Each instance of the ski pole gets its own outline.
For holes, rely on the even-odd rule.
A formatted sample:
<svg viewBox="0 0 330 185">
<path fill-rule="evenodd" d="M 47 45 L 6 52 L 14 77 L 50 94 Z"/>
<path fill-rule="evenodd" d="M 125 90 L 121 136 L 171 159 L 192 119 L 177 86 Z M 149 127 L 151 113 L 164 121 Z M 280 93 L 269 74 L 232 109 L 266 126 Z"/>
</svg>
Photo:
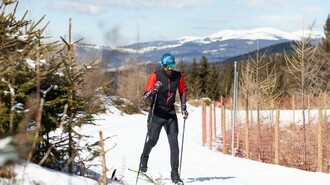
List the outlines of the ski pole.
<svg viewBox="0 0 330 185">
<path fill-rule="evenodd" d="M 181 170 L 182 162 L 183 148 L 184 140 L 185 126 L 186 118 L 184 118 L 183 128 L 182 137 L 182 138 L 181 150 L 180 159 L 179 173 L 181 176 Z"/>
<path fill-rule="evenodd" d="M 152 122 L 153 117 L 154 115 L 154 111 L 157 98 L 158 93 L 156 93 L 152 108 L 151 112 L 151 116 L 147 126 L 148 126 L 147 133 L 145 138 L 143 150 L 144 150 L 149 134 L 149 128 Z M 137 185 L 140 172 L 141 162 L 142 162 L 140 158 L 139 168 L 138 166 L 138 171 L 136 179 L 136 181 L 135 185 Z M 143 151 L 142 152 L 143 154 Z"/>
</svg>

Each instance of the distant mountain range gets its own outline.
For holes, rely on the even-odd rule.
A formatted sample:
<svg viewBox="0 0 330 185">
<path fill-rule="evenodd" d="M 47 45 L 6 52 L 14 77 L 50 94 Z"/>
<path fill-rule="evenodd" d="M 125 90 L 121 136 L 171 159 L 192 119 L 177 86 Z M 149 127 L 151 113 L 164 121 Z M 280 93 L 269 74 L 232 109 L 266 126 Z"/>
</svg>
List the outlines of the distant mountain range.
<svg viewBox="0 0 330 185">
<path fill-rule="evenodd" d="M 320 40 L 323 36 L 323 32 L 313 32 L 305 31 L 305 33 L 301 31 L 297 32 L 286 32 L 273 28 L 266 27 L 268 28 L 259 28 L 248 30 L 223 30 L 206 37 L 184 37 L 169 41 L 156 41 L 137 43 L 125 46 L 119 47 L 115 49 L 108 47 L 101 47 L 93 45 L 83 44 L 78 46 L 79 52 L 87 52 L 91 53 L 91 50 L 98 53 L 101 52 L 102 60 L 107 63 L 109 67 L 117 67 L 130 60 L 142 62 L 158 62 L 163 54 L 168 52 L 173 54 L 176 58 L 177 61 L 188 62 L 192 62 L 194 58 L 198 61 L 202 56 L 206 56 L 209 62 L 220 62 L 225 60 L 252 52 L 256 50 L 283 43 L 286 43 L 298 40 L 304 35 L 305 36 L 310 35 L 313 39 Z M 287 43 L 282 46 L 288 47 Z"/>
</svg>

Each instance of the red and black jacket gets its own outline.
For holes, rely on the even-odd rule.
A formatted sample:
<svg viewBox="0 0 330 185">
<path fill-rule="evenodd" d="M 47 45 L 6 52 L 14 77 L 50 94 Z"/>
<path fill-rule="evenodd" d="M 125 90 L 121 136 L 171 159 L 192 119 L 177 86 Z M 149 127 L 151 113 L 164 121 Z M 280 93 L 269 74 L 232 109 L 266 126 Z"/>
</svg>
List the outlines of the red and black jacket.
<svg viewBox="0 0 330 185">
<path fill-rule="evenodd" d="M 171 76 L 168 77 L 167 72 L 163 69 L 154 72 L 150 75 L 145 89 L 144 92 L 144 97 L 145 99 L 150 98 L 149 95 L 153 95 L 153 94 L 154 84 L 159 80 L 162 84 L 158 92 L 156 103 L 155 107 L 162 107 L 165 109 L 173 110 L 174 108 L 175 99 L 177 90 L 178 89 L 180 95 L 181 105 L 181 106 L 185 106 L 186 102 L 186 90 L 183 76 L 180 72 L 173 70 Z"/>
</svg>

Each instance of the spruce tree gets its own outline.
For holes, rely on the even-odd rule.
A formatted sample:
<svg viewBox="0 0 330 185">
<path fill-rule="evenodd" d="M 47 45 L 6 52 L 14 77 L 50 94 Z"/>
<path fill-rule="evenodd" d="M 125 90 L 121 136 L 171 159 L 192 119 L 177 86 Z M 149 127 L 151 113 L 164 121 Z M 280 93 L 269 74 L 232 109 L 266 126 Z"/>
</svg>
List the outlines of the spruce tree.
<svg viewBox="0 0 330 185">
<path fill-rule="evenodd" d="M 221 68 L 219 70 L 219 82 L 220 86 L 219 91 L 220 89 L 220 95 L 224 97 L 227 97 L 231 95 L 231 90 L 233 86 L 234 82 L 234 69 L 233 65 L 234 66 L 232 62 L 228 62 L 224 64 L 223 64 Z"/>
<path fill-rule="evenodd" d="M 40 18 L 36 23 L 26 19 L 26 12 L 21 19 L 16 19 L 16 14 L 17 2 L 13 11 L 8 13 L 6 11 L 8 6 L 13 6 L 12 2 L 1 6 L 0 22 L 1 20 L 0 35 L 0 63 L 1 67 L 0 72 L 0 76 L 1 80 L 0 85 L 1 90 L 0 95 L 0 111 L 2 111 L 0 132 L 5 135 L 16 133 L 20 122 L 24 116 L 23 109 L 28 109 L 34 107 L 28 107 L 24 105 L 29 95 L 32 94 L 38 95 L 36 86 L 37 80 L 36 64 L 35 61 L 37 52 L 39 55 L 39 63 L 42 58 L 41 56 L 47 56 L 51 50 L 50 44 L 44 44 L 40 41 L 45 38 L 42 35 L 47 25 L 37 29 L 44 18 Z M 36 123 L 33 117 L 29 122 L 34 122 L 32 125 Z"/>
<path fill-rule="evenodd" d="M 199 72 L 199 78 L 198 85 L 201 90 L 201 95 L 202 97 L 206 97 L 207 95 L 207 80 L 209 73 L 209 67 L 208 60 L 206 56 L 202 56 L 200 61 Z"/>
<path fill-rule="evenodd" d="M 330 16 L 329 14 L 326 20 L 325 24 L 323 28 L 324 28 L 324 33 L 325 37 L 323 39 L 323 44 L 322 42 L 324 50 L 328 53 L 330 53 Z"/>
<path fill-rule="evenodd" d="M 322 84 L 321 87 L 321 89 L 325 91 L 329 91 L 330 90 L 330 86 L 328 82 L 330 77 L 330 15 L 328 15 L 327 19 L 324 26 L 324 33 L 325 37 L 322 40 L 321 46 L 317 53 L 316 51 L 316 56 L 320 61 L 324 61 L 324 63 L 321 68 L 320 70 L 321 76 L 320 80 L 318 83 Z"/>
<path fill-rule="evenodd" d="M 215 64 L 211 64 L 209 68 L 209 75 L 207 77 L 207 98 L 208 96 L 211 100 L 215 100 L 219 98 L 220 96 L 220 88 L 219 83 L 220 81 L 219 76 L 219 72 L 218 68 Z"/>
<path fill-rule="evenodd" d="M 95 71 L 96 60 L 92 61 L 88 66 L 79 66 L 75 58 L 75 52 L 74 47 L 80 40 L 72 42 L 71 37 L 71 18 L 69 21 L 69 36 L 68 41 L 61 37 L 63 44 L 63 48 L 60 53 L 61 67 L 60 71 L 63 75 L 60 79 L 59 91 L 63 92 L 62 96 L 58 96 L 53 102 L 61 109 L 58 114 L 62 113 L 62 117 L 57 117 L 61 120 L 60 127 L 63 128 L 63 133 L 61 138 L 54 138 L 53 142 L 59 144 L 64 147 L 60 151 L 58 160 L 62 160 L 61 166 L 62 170 L 68 170 L 69 173 L 73 173 L 73 169 L 74 163 L 81 163 L 88 159 L 79 158 L 81 152 L 87 148 L 91 149 L 90 146 L 80 146 L 79 141 L 84 138 L 89 137 L 76 132 L 77 128 L 87 124 L 94 124 L 94 117 L 93 115 L 101 111 L 100 107 L 102 102 L 97 98 L 98 96 L 97 92 L 95 92 L 94 97 L 87 97 L 83 96 L 83 93 L 85 85 L 84 76 L 90 72 Z M 94 101 L 94 107 L 88 106 L 90 101 Z M 95 149 L 90 152 L 97 152 Z"/>
<path fill-rule="evenodd" d="M 178 62 L 177 65 L 177 67 L 176 67 L 178 70 L 179 71 L 185 76 L 187 75 L 187 67 L 186 63 L 182 62 Z"/>
<path fill-rule="evenodd" d="M 12 12 L 6 13 L 6 7 L 14 4 L 1 5 L 1 12 L 0 19 L 3 24 L 1 24 L 0 45 L 0 54 L 1 52 L 0 65 L 2 66 L 0 75 L 2 79 L 0 83 L 1 92 L 0 93 L 0 105 L 1 117 L 0 130 L 1 136 L 11 135 L 15 136 L 21 158 L 33 161 L 37 163 L 44 157 L 50 145 L 47 138 L 49 138 L 48 132 L 56 129 L 56 124 L 51 124 L 54 122 L 50 116 L 54 107 L 50 109 L 43 109 L 47 90 L 55 83 L 54 76 L 58 67 L 56 56 L 56 52 L 58 48 L 57 42 L 45 42 L 46 37 L 42 35 L 48 25 L 42 26 L 43 17 L 37 21 L 26 20 L 26 12 L 21 19 L 15 19 L 17 4 L 15 8 Z M 57 111 L 54 115 L 59 113 Z"/>
<path fill-rule="evenodd" d="M 187 93 L 189 98 L 193 99 L 197 99 L 200 98 L 201 93 L 200 92 L 201 89 L 199 87 L 199 74 L 198 65 L 195 58 L 194 58 L 192 63 L 191 66 L 189 74 L 187 74 L 186 81 L 186 86 L 188 93 Z"/>
</svg>

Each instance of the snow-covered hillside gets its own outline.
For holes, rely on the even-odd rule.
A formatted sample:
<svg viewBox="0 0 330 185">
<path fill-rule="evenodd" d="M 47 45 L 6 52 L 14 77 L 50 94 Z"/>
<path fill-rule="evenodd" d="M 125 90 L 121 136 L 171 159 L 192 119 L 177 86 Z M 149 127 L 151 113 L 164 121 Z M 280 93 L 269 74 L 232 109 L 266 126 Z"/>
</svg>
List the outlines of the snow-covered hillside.
<svg viewBox="0 0 330 185">
<path fill-rule="evenodd" d="M 278 40 L 282 39 L 289 40 L 298 40 L 303 36 L 308 36 L 308 34 L 311 34 L 311 38 L 321 38 L 323 37 L 323 33 L 314 31 L 310 33 L 309 31 L 304 31 L 288 32 L 282 31 L 278 29 L 270 27 L 265 27 L 261 28 L 258 28 L 246 30 L 235 30 L 231 29 L 227 30 L 223 30 L 201 39 L 199 40 L 208 40 L 211 42 L 228 40 L 232 39 L 259 40 Z"/>
<path fill-rule="evenodd" d="M 222 154 L 221 152 L 211 151 L 207 147 L 203 147 L 201 143 L 201 111 L 199 107 L 188 106 L 190 114 L 185 127 L 185 135 L 181 176 L 187 185 L 278 185 L 328 185 L 330 181 L 330 174 L 310 172 L 275 165 L 267 164 Z M 103 138 L 112 137 L 105 142 L 105 149 L 109 150 L 106 154 L 106 161 L 108 170 L 107 175 L 109 179 L 114 169 L 117 169 L 116 177 L 122 181 L 122 183 L 129 185 L 135 184 L 136 174 L 128 169 L 137 169 L 139 164 L 139 159 L 143 146 L 146 133 L 146 124 L 147 114 L 128 115 L 122 114 L 114 107 L 110 106 L 106 114 L 98 115 L 97 126 L 85 126 L 77 130 L 78 132 L 92 136 L 94 137 L 86 142 L 93 142 L 99 140 L 99 131 L 103 131 Z M 38 166 L 29 163 L 25 171 L 24 178 L 24 184 L 61 185 L 79 185 L 86 184 L 91 185 L 97 184 L 97 182 L 86 178 L 67 175 L 56 171 L 44 169 Z M 167 142 L 167 138 L 163 130 L 159 141 L 151 153 L 149 161 L 149 166 L 147 174 L 157 181 L 158 179 L 158 184 L 170 184 L 170 175 L 169 146 Z M 18 174 L 16 180 L 17 184 L 22 184 L 22 174 L 24 171 L 22 165 L 16 165 L 16 171 Z M 180 132 L 179 139 L 181 147 L 181 142 L 183 122 L 182 116 L 178 114 Z M 93 166 L 88 169 L 98 174 L 102 174 L 102 166 Z M 137 183 L 141 185 L 147 185 L 152 184 L 141 177 Z M 94 164 L 101 164 L 101 158 L 94 160 Z M 11 184 L 1 179 L 0 184 Z M 108 184 L 118 184 L 116 183 L 109 180 Z"/>
<path fill-rule="evenodd" d="M 172 42 L 166 42 L 162 41 L 158 42 L 156 41 L 154 45 L 151 45 L 141 48 L 140 52 L 142 53 L 154 50 L 158 50 L 162 49 L 178 47 L 190 42 L 205 44 L 209 44 L 213 42 L 231 40 L 299 40 L 303 37 L 309 36 L 316 39 L 322 38 L 324 35 L 322 32 L 316 31 L 311 32 L 307 30 L 302 31 L 288 32 L 282 31 L 278 29 L 270 27 L 263 27 L 259 28 L 245 30 L 233 30 L 235 29 L 222 30 L 213 34 L 204 37 L 188 36 L 183 37 L 176 39 Z M 162 42 L 165 44 L 158 44 Z M 130 51 L 135 51 L 134 49 Z"/>
<path fill-rule="evenodd" d="M 310 34 L 313 39 L 314 43 L 318 43 L 324 35 L 323 33 L 316 31 L 309 32 L 309 30 L 293 32 L 286 32 L 270 27 L 265 27 L 263 28 L 258 28 L 247 30 L 222 30 L 204 37 L 190 36 L 185 36 L 177 39 L 169 40 L 149 41 L 131 44 L 117 48 L 119 52 L 115 53 L 111 52 L 107 49 L 104 49 L 103 58 L 108 59 L 105 62 L 109 63 L 109 67 L 117 67 L 121 65 L 122 59 L 135 58 L 138 53 L 139 62 L 159 62 L 161 56 L 165 53 L 171 52 L 180 61 L 189 63 L 193 61 L 193 59 L 199 59 L 203 56 L 207 57 L 209 62 L 219 62 L 224 61 L 230 58 L 235 57 L 255 51 L 255 50 L 277 45 L 278 51 L 282 51 L 289 46 L 280 45 L 278 44 L 288 43 L 296 40 L 300 40 L 302 36 L 306 37 Z"/>
</svg>

